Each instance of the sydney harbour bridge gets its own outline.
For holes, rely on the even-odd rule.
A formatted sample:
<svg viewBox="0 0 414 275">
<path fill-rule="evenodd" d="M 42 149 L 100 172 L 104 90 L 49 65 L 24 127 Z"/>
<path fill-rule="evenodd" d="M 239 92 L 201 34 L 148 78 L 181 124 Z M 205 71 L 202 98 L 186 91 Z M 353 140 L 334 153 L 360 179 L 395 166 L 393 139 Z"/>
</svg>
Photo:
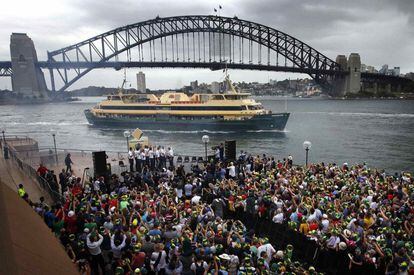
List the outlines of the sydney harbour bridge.
<svg viewBox="0 0 414 275">
<path fill-rule="evenodd" d="M 389 89 L 396 86 L 400 89 L 411 80 L 401 77 L 362 72 L 359 54 L 351 54 L 348 59 L 341 54 L 333 60 L 309 45 L 294 37 L 271 27 L 233 17 L 195 15 L 193 16 L 157 17 L 153 19 L 117 28 L 78 43 L 53 51 L 48 51 L 46 61 L 38 61 L 34 43 L 26 34 L 12 33 L 10 47 L 12 61 L 0 61 L 0 76 L 12 76 L 13 91 L 25 94 L 40 92 L 44 90 L 55 92 L 63 92 L 89 72 L 99 68 L 112 68 L 116 69 L 137 67 L 142 68 L 204 68 L 215 70 L 226 68 L 233 69 L 300 73 L 307 74 L 327 92 L 333 95 L 339 95 L 358 92 L 362 83 L 373 83 L 377 85 L 386 85 Z M 46 84 L 43 69 L 49 73 L 50 85 Z"/>
</svg>

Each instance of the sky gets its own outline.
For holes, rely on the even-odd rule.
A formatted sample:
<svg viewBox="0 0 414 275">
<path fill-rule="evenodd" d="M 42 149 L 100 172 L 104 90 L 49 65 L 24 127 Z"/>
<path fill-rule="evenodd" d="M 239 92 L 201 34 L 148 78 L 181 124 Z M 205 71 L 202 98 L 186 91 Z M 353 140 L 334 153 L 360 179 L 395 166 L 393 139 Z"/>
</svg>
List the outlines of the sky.
<svg viewBox="0 0 414 275">
<path fill-rule="evenodd" d="M 360 53 L 362 63 L 379 67 L 388 63 L 390 67 L 399 66 L 403 74 L 414 70 L 414 1 L 410 0 L 290 0 L 174 0 L 43 0 L 39 1 L 27 0 L 15 0 L 2 2 L 0 10 L 0 61 L 10 60 L 9 44 L 11 32 L 23 32 L 28 34 L 35 44 L 39 60 L 46 60 L 47 51 L 56 50 L 82 41 L 99 34 L 118 27 L 155 18 L 157 15 L 161 17 L 198 14 L 206 15 L 214 13 L 213 9 L 222 6 L 221 15 L 232 17 L 236 15 L 241 19 L 257 22 L 287 33 L 303 41 L 334 60 L 338 54 L 348 55 L 352 52 Z M 158 89 L 179 88 L 198 78 L 199 82 L 209 82 L 222 79 L 222 71 L 186 69 L 128 69 L 127 78 L 132 86 L 136 85 L 135 74 L 141 70 L 145 72 L 147 81 L 147 88 Z M 122 82 L 123 72 L 110 69 L 100 69 L 91 72 L 73 85 L 71 89 L 84 87 L 89 85 L 115 87 Z M 270 79 L 300 78 L 306 75 L 271 72 L 241 71 L 229 71 L 233 81 L 250 81 L 266 82 Z M 11 88 L 10 79 L 2 77 L 0 81 L 0 89 Z"/>
</svg>

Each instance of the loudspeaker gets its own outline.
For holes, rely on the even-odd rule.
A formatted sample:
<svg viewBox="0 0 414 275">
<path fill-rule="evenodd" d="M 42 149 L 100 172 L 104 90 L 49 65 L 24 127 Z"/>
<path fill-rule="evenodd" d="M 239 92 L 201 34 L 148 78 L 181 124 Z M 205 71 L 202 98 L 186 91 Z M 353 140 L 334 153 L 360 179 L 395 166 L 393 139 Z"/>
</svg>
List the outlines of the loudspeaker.
<svg viewBox="0 0 414 275">
<path fill-rule="evenodd" d="M 102 176 L 106 176 L 107 172 L 106 152 L 104 151 L 100 151 L 96 152 L 92 152 L 93 161 L 94 175 L 97 177 Z"/>
<path fill-rule="evenodd" d="M 228 160 L 236 160 L 236 140 L 229 140 L 225 141 L 225 158 Z"/>
</svg>

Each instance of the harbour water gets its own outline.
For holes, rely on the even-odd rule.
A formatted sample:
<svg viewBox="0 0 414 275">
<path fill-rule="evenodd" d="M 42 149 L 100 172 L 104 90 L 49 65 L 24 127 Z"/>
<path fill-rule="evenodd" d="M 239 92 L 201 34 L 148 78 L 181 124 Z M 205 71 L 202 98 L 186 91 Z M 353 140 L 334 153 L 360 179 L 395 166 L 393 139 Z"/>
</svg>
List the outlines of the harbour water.
<svg viewBox="0 0 414 275">
<path fill-rule="evenodd" d="M 246 133 L 197 131 L 171 131 L 167 129 L 146 131 L 145 135 L 149 136 L 151 143 L 173 147 L 176 155 L 203 155 L 204 147 L 200 138 L 205 134 L 210 135 L 210 147 L 231 139 L 237 140 L 237 150 L 244 150 L 256 154 L 270 154 L 280 158 L 291 153 L 296 163 L 303 163 L 305 154 L 302 145 L 304 140 L 311 140 L 310 162 L 320 161 L 342 163 L 361 163 L 365 161 L 371 167 L 383 168 L 390 172 L 399 172 L 403 170 L 414 171 L 414 101 L 406 100 L 342 100 L 302 99 L 275 97 L 260 97 L 256 99 L 261 101 L 265 107 L 275 112 L 287 111 L 292 114 L 284 131 L 251 131 Z M 87 123 L 82 110 L 92 107 L 103 98 L 95 97 L 82 97 L 81 101 L 38 105 L 0 106 L 0 128 L 5 130 L 7 135 L 28 135 L 38 140 L 41 148 L 53 147 L 52 133 L 56 133 L 57 147 L 61 149 L 126 151 L 126 142 L 121 128 L 98 128 Z"/>
</svg>

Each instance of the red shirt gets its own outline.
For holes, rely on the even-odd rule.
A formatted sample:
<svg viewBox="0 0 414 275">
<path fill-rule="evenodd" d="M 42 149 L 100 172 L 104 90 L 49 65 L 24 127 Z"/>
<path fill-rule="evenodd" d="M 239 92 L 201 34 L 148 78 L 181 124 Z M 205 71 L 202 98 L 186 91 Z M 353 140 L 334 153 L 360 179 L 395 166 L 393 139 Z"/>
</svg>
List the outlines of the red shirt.
<svg viewBox="0 0 414 275">
<path fill-rule="evenodd" d="M 313 230 L 317 230 L 318 228 L 318 224 L 314 223 L 311 223 L 309 226 L 309 230 L 312 231 Z"/>
<path fill-rule="evenodd" d="M 109 202 L 109 208 L 116 207 L 114 208 L 118 208 L 118 200 L 116 199 L 111 199 Z"/>
<path fill-rule="evenodd" d="M 37 170 L 37 171 L 40 175 L 41 176 L 43 177 L 46 173 L 48 170 L 46 167 L 42 166 L 40 166 Z"/>
<path fill-rule="evenodd" d="M 146 254 L 143 252 L 137 252 L 133 257 L 131 263 L 131 267 L 134 271 L 134 269 L 143 267 L 145 260 Z"/>
<path fill-rule="evenodd" d="M 81 193 L 82 193 L 82 188 L 80 186 L 76 185 L 72 188 L 72 189 L 71 191 L 74 196 L 76 196 Z"/>
<path fill-rule="evenodd" d="M 66 215 L 65 220 L 67 231 L 71 234 L 75 234 L 77 231 L 77 221 L 76 216 L 69 217 L 67 216 Z"/>
</svg>

